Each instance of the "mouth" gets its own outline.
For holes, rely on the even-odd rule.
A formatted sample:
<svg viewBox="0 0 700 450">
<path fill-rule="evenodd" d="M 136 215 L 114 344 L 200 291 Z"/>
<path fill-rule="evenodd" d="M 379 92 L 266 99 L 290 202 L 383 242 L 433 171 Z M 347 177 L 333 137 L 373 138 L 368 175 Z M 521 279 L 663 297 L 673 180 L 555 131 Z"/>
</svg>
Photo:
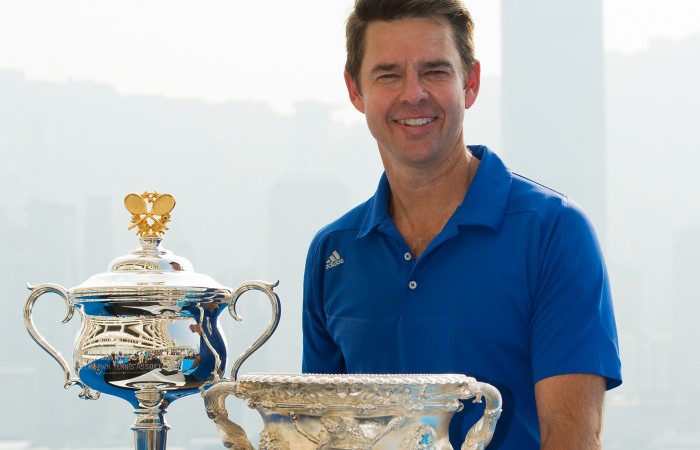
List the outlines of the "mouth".
<svg viewBox="0 0 700 450">
<path fill-rule="evenodd" d="M 436 119 L 433 117 L 424 117 L 420 118 L 414 118 L 397 120 L 397 123 L 407 126 L 420 126 L 425 125 L 434 121 Z"/>
</svg>

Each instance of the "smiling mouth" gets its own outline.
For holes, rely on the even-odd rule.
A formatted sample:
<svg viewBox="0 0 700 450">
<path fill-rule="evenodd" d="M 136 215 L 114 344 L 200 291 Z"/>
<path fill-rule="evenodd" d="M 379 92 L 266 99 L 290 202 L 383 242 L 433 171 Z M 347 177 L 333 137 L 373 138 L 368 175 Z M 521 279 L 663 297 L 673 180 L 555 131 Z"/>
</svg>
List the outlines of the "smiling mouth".
<svg viewBox="0 0 700 450">
<path fill-rule="evenodd" d="M 427 124 L 435 120 L 434 118 L 411 118 L 413 119 L 408 119 L 398 120 L 397 122 L 402 125 L 411 126 L 419 126 Z"/>
</svg>

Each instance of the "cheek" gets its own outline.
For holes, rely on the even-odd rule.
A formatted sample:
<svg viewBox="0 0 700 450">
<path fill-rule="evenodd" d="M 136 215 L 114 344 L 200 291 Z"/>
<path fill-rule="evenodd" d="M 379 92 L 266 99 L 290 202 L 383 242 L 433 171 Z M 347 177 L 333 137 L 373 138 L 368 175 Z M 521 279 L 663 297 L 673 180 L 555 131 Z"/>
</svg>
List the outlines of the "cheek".
<svg viewBox="0 0 700 450">
<path fill-rule="evenodd" d="M 376 97 L 366 97 L 363 106 L 367 122 L 370 127 L 377 126 L 382 123 L 386 122 L 388 116 L 391 108 L 389 104 L 382 103 L 381 100 Z"/>
<path fill-rule="evenodd" d="M 447 104 L 452 113 L 462 117 L 467 106 L 465 95 L 465 91 L 460 89 L 455 89 L 451 94 L 450 99 Z"/>
<path fill-rule="evenodd" d="M 365 117 L 367 125 L 371 135 L 377 140 L 379 140 L 383 133 L 382 130 L 383 129 L 382 124 L 384 123 L 382 119 L 373 113 L 373 109 L 365 110 Z"/>
</svg>

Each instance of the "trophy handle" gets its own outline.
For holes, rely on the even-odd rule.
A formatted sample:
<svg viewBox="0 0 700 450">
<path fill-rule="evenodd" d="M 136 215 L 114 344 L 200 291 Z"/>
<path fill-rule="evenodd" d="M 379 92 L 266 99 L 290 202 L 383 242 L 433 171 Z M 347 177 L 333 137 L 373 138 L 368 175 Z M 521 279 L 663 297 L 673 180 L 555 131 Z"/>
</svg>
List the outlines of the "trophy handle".
<svg viewBox="0 0 700 450">
<path fill-rule="evenodd" d="M 243 428 L 232 421 L 228 418 L 228 413 L 225 407 L 225 400 L 235 387 L 235 383 L 225 382 L 220 382 L 211 387 L 204 395 L 204 402 L 208 417 L 215 423 L 221 439 L 225 447 L 236 450 L 254 450 L 254 449 Z"/>
<path fill-rule="evenodd" d="M 242 364 L 246 359 L 266 342 L 274 332 L 278 325 L 280 318 L 281 307 L 279 298 L 273 290 L 279 283 L 279 281 L 272 283 L 254 280 L 242 283 L 235 288 L 228 308 L 231 315 L 237 322 L 243 319 L 236 313 L 236 303 L 239 297 L 245 292 L 249 290 L 258 290 L 264 292 L 270 300 L 272 311 L 272 317 L 267 327 L 261 336 L 246 349 L 243 353 L 234 363 L 231 370 L 231 380 L 236 381 L 238 372 Z"/>
<path fill-rule="evenodd" d="M 81 389 L 78 397 L 85 399 L 96 400 L 100 395 L 98 391 L 93 392 L 76 377 L 71 377 L 70 369 L 65 359 L 54 347 L 49 344 L 36 328 L 32 318 L 33 307 L 37 299 L 42 295 L 46 293 L 54 293 L 63 298 L 67 308 L 67 313 L 61 323 L 66 323 L 71 320 L 75 311 L 75 308 L 68 298 L 68 292 L 62 286 L 54 284 L 42 284 L 34 286 L 27 284 L 27 288 L 32 290 L 25 304 L 24 313 L 24 323 L 29 333 L 36 343 L 46 351 L 60 365 L 64 372 L 64 389 L 77 384 Z"/>
<path fill-rule="evenodd" d="M 501 414 L 502 399 L 499 391 L 493 386 L 489 384 L 481 382 L 476 382 L 476 390 L 471 391 L 476 397 L 474 403 L 480 403 L 483 396 L 486 400 L 485 410 L 482 417 L 468 432 L 464 442 L 461 447 L 461 450 L 483 450 L 490 442 L 493 436 L 497 422 Z"/>
</svg>

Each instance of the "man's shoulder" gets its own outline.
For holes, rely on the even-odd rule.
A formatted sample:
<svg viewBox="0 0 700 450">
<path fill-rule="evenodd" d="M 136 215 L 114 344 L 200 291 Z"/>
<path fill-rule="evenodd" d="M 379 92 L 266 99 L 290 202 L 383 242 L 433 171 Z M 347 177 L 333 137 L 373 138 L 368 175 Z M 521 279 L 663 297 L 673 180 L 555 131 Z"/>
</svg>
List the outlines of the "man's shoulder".
<svg viewBox="0 0 700 450">
<path fill-rule="evenodd" d="M 585 235 L 595 236 L 594 227 L 584 210 L 573 200 L 568 196 L 544 185 L 523 176 L 514 173 L 511 192 L 506 214 L 514 218 L 518 215 L 524 217 L 533 215 L 537 217 L 542 229 L 551 232 L 558 229 L 568 235 L 581 237 Z"/>
<path fill-rule="evenodd" d="M 513 173 L 509 204 L 507 213 L 531 212 L 541 216 L 547 216 L 556 215 L 570 208 L 578 209 L 568 196 L 552 188 L 517 173 Z"/>
</svg>

